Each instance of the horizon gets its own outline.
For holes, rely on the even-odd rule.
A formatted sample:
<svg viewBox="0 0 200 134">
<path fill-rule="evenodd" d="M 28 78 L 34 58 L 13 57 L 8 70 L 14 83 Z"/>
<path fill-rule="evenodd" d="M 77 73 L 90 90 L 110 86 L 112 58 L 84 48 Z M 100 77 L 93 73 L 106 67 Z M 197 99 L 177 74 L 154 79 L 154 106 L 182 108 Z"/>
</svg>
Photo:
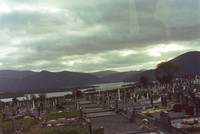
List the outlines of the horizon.
<svg viewBox="0 0 200 134">
<path fill-rule="evenodd" d="M 76 71 L 64 70 L 57 71 L 43 70 L 36 71 L 32 70 L 20 70 L 6 69 L 0 69 L 0 71 L 28 71 L 37 72 L 37 73 L 45 71 L 54 73 L 59 72 L 66 72 L 64 71 L 70 72 L 85 73 L 95 73 L 107 71 L 114 71 L 119 73 L 122 72 L 137 71 L 141 71 L 154 70 L 156 67 L 155 68 L 145 69 L 146 68 L 135 70 L 127 70 L 123 71 L 111 70 L 98 70 L 91 72 L 80 72 Z M 200 52 L 200 51 L 190 51 L 186 52 L 182 54 L 177 56 L 177 57 L 180 56 L 187 53 L 194 52 Z M 169 61 L 175 58 L 177 58 L 175 57 L 173 58 L 172 58 L 169 60 L 164 60 L 159 63 Z M 157 66 L 157 64 L 155 65 Z"/>
<path fill-rule="evenodd" d="M 0 70 L 29 70 L 38 72 L 45 70 L 52 72 L 57 72 L 65 70 L 72 72 L 81 72 L 88 73 L 106 70 L 111 70 L 120 72 L 129 71 L 154 69 L 156 65 L 164 61 L 167 61 L 187 52 L 192 51 L 200 51 L 200 29 L 198 0 L 188 1 L 175 1 L 171 0 L 165 1 L 150 0 L 118 1 L 114 0 L 106 1 L 105 0 L 99 1 L 86 0 L 83 2 L 80 0 L 74 1 L 65 1 L 59 0 L 55 2 L 47 0 L 38 1 L 30 0 L 31 1 L 21 0 L 10 1 L 8 0 L 2 0 L 0 3 L 0 44 L 1 48 L 0 53 Z M 148 4 L 148 8 L 145 6 Z"/>
</svg>

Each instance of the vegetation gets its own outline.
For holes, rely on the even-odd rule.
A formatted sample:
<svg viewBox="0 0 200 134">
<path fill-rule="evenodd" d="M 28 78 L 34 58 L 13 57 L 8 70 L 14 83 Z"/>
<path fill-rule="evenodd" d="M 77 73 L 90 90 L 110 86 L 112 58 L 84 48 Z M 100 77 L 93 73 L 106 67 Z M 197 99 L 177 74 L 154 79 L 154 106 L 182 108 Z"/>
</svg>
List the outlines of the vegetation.
<svg viewBox="0 0 200 134">
<path fill-rule="evenodd" d="M 156 69 L 155 70 L 155 75 L 158 81 L 162 82 L 160 83 L 164 83 L 168 84 L 171 83 L 174 76 L 174 75 L 179 73 L 180 72 L 180 68 L 175 64 L 170 62 L 163 62 L 159 64 L 158 64 Z"/>
<path fill-rule="evenodd" d="M 89 133 L 88 128 L 79 126 L 75 127 L 66 126 L 64 127 L 60 127 L 52 128 L 54 127 L 50 128 L 44 128 L 40 129 L 35 132 L 31 133 L 32 134 L 87 134 Z"/>
<path fill-rule="evenodd" d="M 89 130 L 88 127 L 78 126 L 74 127 L 68 126 L 63 126 L 61 127 L 57 127 L 45 128 L 41 128 L 36 131 L 31 133 L 32 134 L 89 134 Z M 93 130 L 93 134 L 104 134 L 104 132 L 103 128 L 98 128 L 100 129 L 95 129 Z"/>
<path fill-rule="evenodd" d="M 148 81 L 149 81 L 147 76 L 144 76 L 144 75 L 140 77 L 140 84 L 145 87 L 147 87 Z"/>
<path fill-rule="evenodd" d="M 149 92 L 147 91 L 140 91 L 136 92 L 136 95 L 145 95 Z"/>
<path fill-rule="evenodd" d="M 47 115 L 47 119 L 53 120 L 51 119 L 65 118 L 74 118 L 78 115 L 77 111 L 69 111 L 71 112 L 67 112 L 55 113 L 50 113 Z"/>
<path fill-rule="evenodd" d="M 19 130 L 21 129 L 23 132 L 27 132 L 34 126 L 38 123 L 38 121 L 33 119 L 18 119 L 20 120 L 16 120 L 16 129 Z M 3 132 L 11 132 L 13 130 L 12 125 L 12 121 L 4 121 L 2 126 L 3 128 Z"/>
</svg>

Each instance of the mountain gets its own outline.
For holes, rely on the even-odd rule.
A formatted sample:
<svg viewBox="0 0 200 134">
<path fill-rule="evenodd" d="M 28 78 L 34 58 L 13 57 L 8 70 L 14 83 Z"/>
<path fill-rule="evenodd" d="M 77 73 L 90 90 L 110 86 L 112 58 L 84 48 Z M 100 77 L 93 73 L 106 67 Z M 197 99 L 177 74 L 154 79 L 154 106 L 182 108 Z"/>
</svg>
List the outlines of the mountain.
<svg viewBox="0 0 200 134">
<path fill-rule="evenodd" d="M 181 55 L 169 61 L 170 62 L 171 62 L 179 66 L 181 70 L 180 74 L 176 77 L 183 77 L 185 75 L 200 75 L 200 52 L 198 51 L 191 51 L 193 52 L 188 52 Z M 155 76 L 154 75 L 154 71 L 156 70 L 148 70 L 143 72 L 136 75 L 132 75 L 124 79 L 124 81 L 128 82 L 131 81 L 139 81 L 139 78 L 144 75 L 148 77 L 150 81 L 155 80 L 156 80 Z"/>
<path fill-rule="evenodd" d="M 36 72 L 28 71 L 22 71 L 8 70 L 1 70 L 0 73 L 0 78 L 23 78 L 30 75 L 36 74 Z"/>
<path fill-rule="evenodd" d="M 103 83 L 105 81 L 93 75 L 84 73 L 68 72 L 69 71 L 57 72 L 52 72 L 44 71 L 37 73 L 29 74 L 25 75 L 27 73 L 25 72 L 20 72 L 24 75 L 16 75 L 15 76 L 16 72 L 12 70 L 13 74 L 10 74 L 9 77 L 5 76 L 0 77 L 0 91 L 4 91 L 2 92 L 9 91 L 23 90 L 27 89 L 27 90 L 31 89 L 50 88 L 56 88 L 74 86 L 79 86 L 91 84 Z M 1 72 L 0 70 L 0 74 L 3 74 L 4 72 L 5 71 Z"/>
<path fill-rule="evenodd" d="M 102 71 L 91 73 L 92 74 L 100 78 L 105 77 L 105 76 L 115 74 L 120 72 L 109 70 L 104 70 L 106 71 Z"/>
<path fill-rule="evenodd" d="M 126 72 L 120 72 L 108 75 L 102 77 L 102 79 L 106 80 L 104 81 L 113 82 L 121 82 L 126 78 L 132 76 L 134 76 L 144 71 L 128 71 Z"/>
</svg>

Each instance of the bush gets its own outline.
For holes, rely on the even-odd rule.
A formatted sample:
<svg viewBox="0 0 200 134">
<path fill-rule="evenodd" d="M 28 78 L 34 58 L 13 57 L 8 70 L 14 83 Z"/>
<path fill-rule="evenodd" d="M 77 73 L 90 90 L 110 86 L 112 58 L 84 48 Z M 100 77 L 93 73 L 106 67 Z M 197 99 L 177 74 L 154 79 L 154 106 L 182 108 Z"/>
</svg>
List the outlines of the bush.
<svg viewBox="0 0 200 134">
<path fill-rule="evenodd" d="M 64 110 L 65 109 L 62 105 L 58 104 L 57 103 L 56 108 L 59 110 Z"/>
<path fill-rule="evenodd" d="M 192 105 L 188 106 L 185 108 L 185 110 L 187 115 L 194 115 L 194 106 Z"/>
<path fill-rule="evenodd" d="M 176 112 L 181 112 L 183 108 L 182 104 L 176 104 L 173 106 L 173 110 Z"/>
</svg>

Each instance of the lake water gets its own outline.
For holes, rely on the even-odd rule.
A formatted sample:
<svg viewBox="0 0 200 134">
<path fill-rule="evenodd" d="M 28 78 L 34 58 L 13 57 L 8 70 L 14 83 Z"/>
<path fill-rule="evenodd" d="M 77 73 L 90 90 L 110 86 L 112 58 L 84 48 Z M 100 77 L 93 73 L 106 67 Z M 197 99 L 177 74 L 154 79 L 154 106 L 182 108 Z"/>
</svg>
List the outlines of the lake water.
<svg viewBox="0 0 200 134">
<path fill-rule="evenodd" d="M 133 84 L 132 82 L 126 83 L 122 82 L 118 82 L 116 83 L 112 83 L 96 84 L 91 86 L 96 86 L 95 88 L 97 91 L 102 90 L 110 90 L 118 88 L 120 88 L 125 85 L 132 84 Z M 46 93 L 47 98 L 60 96 L 64 96 L 69 94 L 73 94 L 72 93 L 71 91 L 67 91 L 63 92 L 56 92 Z M 1 100 L 5 102 L 13 101 L 12 100 L 12 98 L 7 98 L 5 99 L 0 99 Z M 24 100 L 27 98 L 24 96 L 20 97 L 17 97 L 18 100 Z M 39 94 L 33 94 L 37 97 L 39 97 Z M 83 91 L 86 90 L 88 89 L 83 89 Z M 28 95 L 29 97 L 30 99 L 30 94 Z"/>
</svg>

